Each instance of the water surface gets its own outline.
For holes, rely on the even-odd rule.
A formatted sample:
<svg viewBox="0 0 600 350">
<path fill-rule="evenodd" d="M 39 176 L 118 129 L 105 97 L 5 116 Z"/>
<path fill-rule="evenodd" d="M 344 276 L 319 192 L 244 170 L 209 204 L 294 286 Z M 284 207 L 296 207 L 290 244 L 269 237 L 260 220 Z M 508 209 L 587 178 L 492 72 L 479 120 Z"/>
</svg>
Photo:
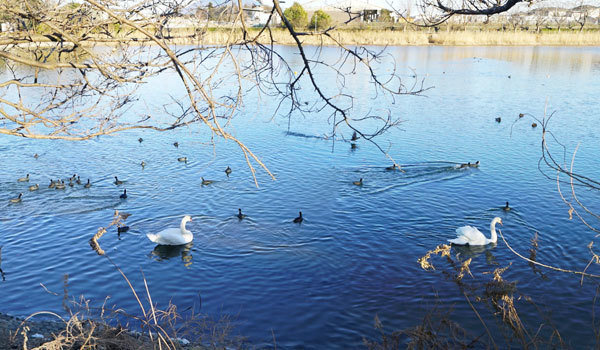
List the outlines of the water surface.
<svg viewBox="0 0 600 350">
<path fill-rule="evenodd" d="M 330 130 L 323 114 L 294 117 L 270 119 L 275 106 L 266 98 L 255 104 L 248 98 L 244 112 L 232 123 L 234 135 L 244 141 L 276 175 L 276 182 L 259 172 L 260 188 L 255 187 L 241 151 L 234 144 L 218 141 L 214 149 L 202 128 L 184 128 L 168 133 L 126 133 L 78 143 L 0 137 L 2 164 L 0 179 L 0 242 L 6 280 L 0 283 L 0 311 L 20 315 L 45 310 L 61 312 L 63 275 L 69 274 L 70 296 L 83 295 L 98 307 L 105 299 L 131 313 L 140 313 L 136 301 L 112 265 L 89 248 L 88 241 L 98 228 L 108 224 L 115 209 L 133 214 L 127 221 L 131 231 L 119 236 L 113 229 L 100 240 L 104 250 L 141 291 L 143 286 L 140 268 L 146 276 L 154 303 L 164 306 L 171 300 L 182 310 L 194 306 L 211 315 L 236 314 L 236 330 L 257 346 L 270 345 L 275 334 L 278 346 L 314 349 L 360 347 L 363 338 L 378 339 L 372 323 L 376 314 L 389 331 L 416 326 L 433 305 L 452 306 L 455 320 L 478 335 L 482 328 L 458 287 L 441 273 L 422 271 L 416 259 L 453 236 L 456 227 L 468 224 L 486 231 L 493 216 L 503 217 L 503 231 L 511 245 L 526 256 L 535 231 L 539 236 L 538 260 L 570 269 L 582 270 L 590 259 L 586 246 L 595 236 L 577 220 L 571 220 L 556 190 L 556 184 L 539 171 L 541 128 L 531 128 L 531 118 L 512 125 L 521 112 L 543 118 L 545 109 L 556 112 L 550 128 L 571 153 L 580 141 L 576 168 L 591 177 L 600 179 L 598 124 L 600 84 L 600 48 L 487 47 L 406 47 L 389 49 L 410 81 L 413 70 L 433 88 L 422 95 L 401 97 L 394 103 L 361 95 L 367 77 L 359 74 L 348 81 L 348 89 L 355 92 L 356 114 L 393 112 L 404 120 L 401 126 L 380 137 L 379 142 L 404 168 L 405 172 L 384 171 L 391 164 L 374 146 L 360 140 L 355 150 L 347 142 L 326 140 L 319 137 Z M 595 285 L 571 275 L 545 271 L 545 279 L 501 244 L 479 251 L 461 252 L 473 256 L 471 269 L 478 280 L 483 272 L 512 264 L 503 276 L 543 308 L 549 308 L 556 326 L 570 347 L 594 347 L 591 325 Z M 175 250 L 156 247 L 144 234 L 177 226 L 185 213 L 195 218 L 187 227 L 196 235 L 191 246 Z M 60 191 L 46 188 L 50 179 L 65 178 L 75 173 L 94 182 L 90 190 L 79 186 Z M 28 172 L 41 189 L 33 194 L 15 180 Z M 150 101 L 165 98 L 159 81 L 143 89 Z M 459 169 L 456 163 L 480 160 L 480 168 Z M 539 315 L 524 308 L 523 321 L 534 322 Z M 302 210 L 306 219 L 300 226 L 290 222 Z M 23 203 L 12 205 L 7 202 L 24 191 Z M 240 207 L 249 217 L 241 222 L 234 216 Z M 297 60 L 292 48 L 280 47 L 282 53 Z M 500 209 L 506 200 L 515 208 L 507 214 Z M 200 177 L 216 180 L 212 185 L 202 187 Z M 482 304 L 475 304 L 483 314 L 493 312 Z M 338 56 L 332 49 L 324 50 L 325 58 Z M 123 188 L 127 188 L 128 199 L 118 199 Z M 223 171 L 229 165 L 234 171 L 228 178 Z M 126 182 L 115 187 L 113 175 Z M 363 187 L 351 183 L 363 177 Z M 307 87 L 301 97 L 312 98 Z M 61 296 L 46 293 L 42 285 Z M 596 265 L 587 271 L 600 274 Z M 176 160 L 187 155 L 187 164 Z M 585 199 L 594 197 L 582 190 Z"/>
</svg>

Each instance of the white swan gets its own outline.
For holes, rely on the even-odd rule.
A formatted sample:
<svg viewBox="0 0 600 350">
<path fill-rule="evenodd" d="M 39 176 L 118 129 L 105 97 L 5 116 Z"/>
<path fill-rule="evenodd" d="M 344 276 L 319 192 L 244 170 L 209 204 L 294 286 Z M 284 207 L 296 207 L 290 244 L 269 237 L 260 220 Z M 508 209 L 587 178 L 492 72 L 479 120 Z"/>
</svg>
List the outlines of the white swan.
<svg viewBox="0 0 600 350">
<path fill-rule="evenodd" d="M 189 243 L 193 240 L 193 236 L 192 231 L 186 230 L 185 226 L 188 221 L 192 221 L 192 219 L 189 215 L 185 215 L 182 220 L 179 228 L 168 228 L 155 234 L 150 233 L 146 235 L 151 241 L 160 245 L 181 245 Z"/>
<path fill-rule="evenodd" d="M 492 221 L 490 225 L 491 237 L 490 239 L 486 238 L 483 233 L 476 228 L 471 226 L 463 226 L 456 229 L 457 238 L 448 241 L 452 243 L 458 245 L 464 245 L 479 246 L 497 242 L 497 234 L 495 228 L 496 223 L 502 224 L 502 219 L 496 216 Z"/>
</svg>

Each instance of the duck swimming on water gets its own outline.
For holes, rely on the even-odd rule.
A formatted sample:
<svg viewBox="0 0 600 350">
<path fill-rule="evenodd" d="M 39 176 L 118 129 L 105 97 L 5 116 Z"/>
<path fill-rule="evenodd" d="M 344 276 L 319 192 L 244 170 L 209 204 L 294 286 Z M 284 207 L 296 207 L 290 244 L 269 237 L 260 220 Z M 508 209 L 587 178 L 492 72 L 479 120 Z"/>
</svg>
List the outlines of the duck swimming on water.
<svg viewBox="0 0 600 350">
<path fill-rule="evenodd" d="M 9 201 L 12 203 L 17 203 L 21 202 L 22 198 L 22 193 L 20 193 L 18 197 L 10 199 Z"/>
<path fill-rule="evenodd" d="M 303 220 L 303 216 L 301 211 L 299 211 L 299 216 L 293 219 L 293 222 L 296 223 L 301 223 Z"/>
</svg>

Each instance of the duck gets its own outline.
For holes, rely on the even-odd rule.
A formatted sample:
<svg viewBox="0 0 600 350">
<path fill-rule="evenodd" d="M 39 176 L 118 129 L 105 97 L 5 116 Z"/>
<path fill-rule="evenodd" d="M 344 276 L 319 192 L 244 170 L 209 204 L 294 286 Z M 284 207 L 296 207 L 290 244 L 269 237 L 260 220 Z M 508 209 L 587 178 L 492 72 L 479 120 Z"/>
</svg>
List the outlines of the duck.
<svg viewBox="0 0 600 350">
<path fill-rule="evenodd" d="M 130 214 L 132 213 L 122 212 L 115 211 L 115 215 L 117 215 L 121 218 L 119 219 L 125 220 L 132 215 Z"/>
<path fill-rule="evenodd" d="M 187 162 L 187 157 L 179 157 L 177 160 L 180 162 Z"/>
<path fill-rule="evenodd" d="M 72 178 L 70 178 L 69 181 L 68 185 L 71 187 L 75 186 L 74 185 Z"/>
<path fill-rule="evenodd" d="M 39 156 L 36 152 L 33 157 L 34 157 L 36 160 Z"/>
<path fill-rule="evenodd" d="M 29 191 L 35 191 L 39 189 L 39 184 L 36 184 L 28 187 Z"/>
<path fill-rule="evenodd" d="M 491 238 L 486 238 L 483 233 L 476 228 L 471 226 L 463 226 L 456 229 L 457 238 L 448 240 L 452 244 L 458 245 L 481 246 L 497 242 L 497 234 L 494 226 L 498 223 L 502 226 L 502 220 L 500 217 L 496 217 L 491 221 L 490 228 L 491 234 Z"/>
<path fill-rule="evenodd" d="M 26 177 L 19 178 L 17 181 L 20 182 L 29 182 L 29 179 L 30 175 L 28 174 L 27 173 Z"/>
<path fill-rule="evenodd" d="M 227 167 L 224 171 L 228 177 L 232 172 L 232 169 L 228 166 Z"/>
<path fill-rule="evenodd" d="M 173 147 L 174 145 L 177 149 L 179 147 L 179 143 L 177 141 L 173 143 Z"/>
<path fill-rule="evenodd" d="M 138 140 L 139 143 L 142 143 L 143 142 L 143 138 L 140 137 Z"/>
<path fill-rule="evenodd" d="M 71 181 L 75 181 L 77 177 L 77 174 L 73 174 L 73 176 L 68 179 Z"/>
<path fill-rule="evenodd" d="M 114 183 L 115 185 L 119 185 L 123 184 L 123 181 L 119 180 L 117 176 L 114 176 L 115 179 Z"/>
<path fill-rule="evenodd" d="M 80 176 L 77 176 L 76 184 L 77 183 L 79 185 L 81 185 L 81 181 Z"/>
<path fill-rule="evenodd" d="M 238 208 L 238 214 L 236 215 L 240 221 L 241 220 L 243 219 L 248 215 L 243 214 L 241 208 Z"/>
<path fill-rule="evenodd" d="M 533 122 L 535 123 L 532 123 L 531 127 L 534 128 L 538 127 L 537 126 L 537 123 Z"/>
<path fill-rule="evenodd" d="M 356 141 L 358 140 L 358 136 L 356 131 L 354 131 L 352 137 L 351 136 L 351 141 Z"/>
<path fill-rule="evenodd" d="M 202 177 L 201 176 L 202 181 L 202 185 L 209 185 L 213 183 L 213 181 L 211 180 L 206 180 Z"/>
<path fill-rule="evenodd" d="M 12 203 L 17 203 L 21 202 L 22 198 L 22 194 L 21 192 L 18 196 L 18 197 L 10 199 L 9 201 Z"/>
<path fill-rule="evenodd" d="M 159 232 L 155 234 L 150 233 L 146 235 L 149 240 L 160 245 L 183 245 L 189 243 L 193 240 L 193 233 L 185 228 L 186 223 L 192 221 L 192 217 L 186 214 L 181 221 L 179 228 L 168 228 Z"/>
<path fill-rule="evenodd" d="M 122 199 L 126 199 L 127 197 L 126 189 L 124 189 L 123 194 L 120 195 L 121 200 Z"/>
<path fill-rule="evenodd" d="M 518 117 L 521 118 L 525 117 L 524 116 L 524 113 L 519 113 Z"/>
<path fill-rule="evenodd" d="M 90 180 L 88 177 L 87 182 L 84 186 L 84 188 L 90 188 L 91 186 Z"/>
<path fill-rule="evenodd" d="M 146 162 L 145 161 L 141 161 L 140 166 L 141 164 L 142 169 L 143 168 L 146 166 Z"/>
<path fill-rule="evenodd" d="M 353 184 L 357 186 L 362 186 L 363 184 L 363 178 L 359 178 L 361 179 L 358 181 L 353 181 Z"/>
<path fill-rule="evenodd" d="M 393 166 L 389 166 L 384 169 L 387 171 L 392 171 L 397 170 L 400 168 L 395 164 L 391 165 Z"/>
<path fill-rule="evenodd" d="M 509 203 L 510 202 L 506 201 L 506 205 L 502 208 L 504 211 L 510 211 L 511 209 L 510 205 L 509 207 Z"/>
<path fill-rule="evenodd" d="M 476 161 L 475 163 L 468 163 L 470 167 L 478 167 L 480 163 L 480 161 Z"/>
<path fill-rule="evenodd" d="M 299 216 L 293 219 L 293 222 L 296 223 L 301 223 L 303 220 L 303 216 L 301 211 L 299 211 Z"/>
<path fill-rule="evenodd" d="M 54 181 L 54 180 L 51 179 L 48 188 L 55 188 L 56 184 Z"/>
<path fill-rule="evenodd" d="M 500 123 L 501 121 L 501 117 L 496 117 L 495 120 L 496 122 Z"/>
<path fill-rule="evenodd" d="M 123 233 L 128 231 L 129 230 L 129 226 L 121 226 L 117 227 L 117 232 L 119 233 Z"/>
<path fill-rule="evenodd" d="M 60 180 L 59 179 L 55 186 L 55 189 L 59 190 L 61 189 L 65 189 L 65 186 L 64 181 Z"/>
</svg>

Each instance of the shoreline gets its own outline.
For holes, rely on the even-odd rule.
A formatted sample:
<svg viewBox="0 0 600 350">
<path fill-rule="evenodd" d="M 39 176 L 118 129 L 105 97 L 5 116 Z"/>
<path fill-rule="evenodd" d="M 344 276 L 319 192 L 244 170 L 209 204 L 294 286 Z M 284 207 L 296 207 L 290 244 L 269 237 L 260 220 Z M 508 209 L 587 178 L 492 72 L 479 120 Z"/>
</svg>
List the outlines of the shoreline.
<svg viewBox="0 0 600 350">
<path fill-rule="evenodd" d="M 14 316 L 0 312 L 0 350 L 6 350 L 10 349 L 23 348 L 23 341 L 24 337 L 21 333 L 23 329 L 21 325 L 28 327 L 27 338 L 27 343 L 30 348 L 36 347 L 54 339 L 53 334 L 56 335 L 65 329 L 65 323 L 60 321 L 48 320 L 40 320 L 30 319 L 26 321 L 24 317 Z"/>
<path fill-rule="evenodd" d="M 342 29 L 330 33 L 331 38 L 317 35 L 299 37 L 303 44 L 309 46 L 336 46 L 340 45 L 357 46 L 502 46 L 510 47 L 539 46 L 590 47 L 600 46 L 600 30 L 583 31 L 539 32 L 482 30 L 436 31 L 430 30 L 426 31 L 379 29 Z M 163 39 L 170 45 L 195 45 L 206 46 L 235 45 L 243 42 L 241 29 L 233 28 L 209 28 L 199 33 L 192 29 L 184 29 L 177 31 L 171 38 Z M 138 35 L 111 38 L 105 37 L 91 38 L 81 43 L 87 46 L 110 46 L 125 43 L 133 46 L 150 45 L 155 45 L 155 43 Z M 10 46 L 48 48 L 58 44 L 41 35 L 34 37 L 34 41 L 22 41 L 9 37 L 0 37 L 0 48 L 6 49 Z M 271 29 L 271 35 L 274 45 L 296 46 L 294 39 L 285 29 Z M 270 37 L 264 31 L 257 42 L 264 45 L 271 45 Z M 259 29 L 252 28 L 247 32 L 252 39 L 259 33 Z M 62 45 L 74 45 L 70 42 L 63 42 Z"/>
</svg>

